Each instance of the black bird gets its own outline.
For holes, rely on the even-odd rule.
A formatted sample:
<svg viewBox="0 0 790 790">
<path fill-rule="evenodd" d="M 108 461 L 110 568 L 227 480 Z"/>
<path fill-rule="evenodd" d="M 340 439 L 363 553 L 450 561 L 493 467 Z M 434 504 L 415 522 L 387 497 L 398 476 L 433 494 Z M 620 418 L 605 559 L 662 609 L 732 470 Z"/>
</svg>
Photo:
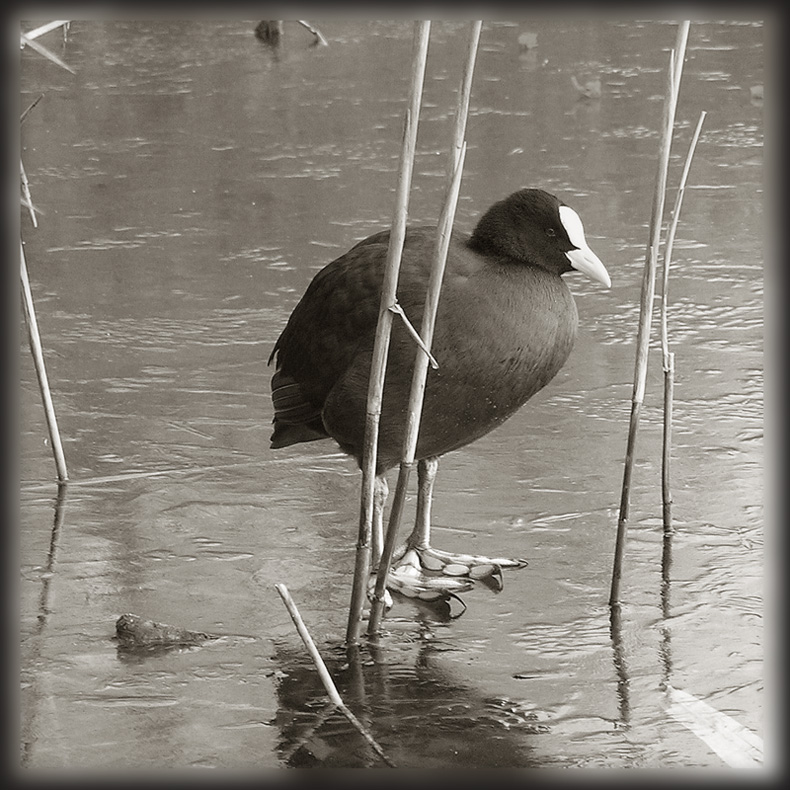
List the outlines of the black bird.
<svg viewBox="0 0 790 790">
<path fill-rule="evenodd" d="M 475 441 L 505 421 L 558 373 L 572 349 L 578 321 L 574 300 L 561 275 L 576 269 L 609 287 L 611 279 L 602 263 L 587 245 L 579 215 L 553 195 L 539 189 L 522 189 L 490 207 L 470 235 L 452 232 L 431 350 L 440 367 L 428 372 L 416 458 L 418 462 L 418 500 L 415 526 L 392 571 L 389 587 L 428 599 L 453 588 L 467 589 L 469 580 L 497 573 L 501 566 L 520 566 L 524 561 L 451 554 L 430 547 L 430 502 L 439 456 Z M 277 359 L 271 386 L 275 412 L 272 449 L 330 437 L 361 464 L 368 383 L 389 235 L 385 230 L 363 240 L 317 273 L 292 313 L 268 360 Z M 388 491 L 385 472 L 400 461 L 416 345 L 398 319 L 393 324 L 381 413 L 374 501 L 374 536 L 379 534 Z M 420 327 L 437 231 L 433 226 L 407 228 L 396 299 L 413 325 Z M 421 567 L 444 575 L 422 573 Z"/>
</svg>

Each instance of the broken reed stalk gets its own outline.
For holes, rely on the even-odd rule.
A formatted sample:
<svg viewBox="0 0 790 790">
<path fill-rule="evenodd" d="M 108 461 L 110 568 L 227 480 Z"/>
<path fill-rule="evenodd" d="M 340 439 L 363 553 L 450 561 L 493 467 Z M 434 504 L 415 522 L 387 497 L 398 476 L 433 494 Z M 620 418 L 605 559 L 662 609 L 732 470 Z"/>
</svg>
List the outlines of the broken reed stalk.
<svg viewBox="0 0 790 790">
<path fill-rule="evenodd" d="M 20 39 L 21 45 L 26 45 L 41 55 L 72 74 L 76 76 L 76 72 L 60 58 L 27 34 L 21 32 Z"/>
<path fill-rule="evenodd" d="M 418 122 L 425 71 L 430 27 L 430 21 L 416 21 L 414 28 L 413 60 L 409 102 L 405 117 L 404 131 L 396 192 L 396 205 L 389 242 L 368 389 L 362 465 L 362 484 L 359 527 L 353 585 L 346 636 L 347 645 L 355 645 L 358 640 L 370 566 L 371 543 L 373 536 L 373 505 L 378 435 L 384 381 L 393 314 L 389 309 L 396 301 L 396 290 L 402 250 L 404 243 Z M 377 550 L 381 550 L 381 536 L 376 536 Z"/>
<path fill-rule="evenodd" d="M 28 181 L 24 168 L 22 160 L 20 158 L 20 172 L 23 194 L 23 198 L 22 202 L 27 208 L 30 214 L 32 225 L 37 228 L 36 210 L 33 204 Z"/>
<path fill-rule="evenodd" d="M 44 96 L 42 92 L 23 112 L 20 117 L 20 124 L 24 122 L 27 116 L 30 112 L 40 101 Z"/>
<path fill-rule="evenodd" d="M 274 585 L 283 601 L 302 640 L 315 665 L 322 682 L 332 703 L 340 710 L 371 746 L 379 757 L 390 767 L 396 767 L 394 763 L 389 759 L 381 747 L 348 707 L 344 703 L 320 654 L 287 588 L 283 583 Z"/>
<path fill-rule="evenodd" d="M 58 480 L 62 482 L 68 481 L 68 474 L 53 403 L 48 381 L 42 348 L 27 270 L 23 246 L 20 240 L 20 272 L 23 294 L 23 302 L 30 346 L 34 361 L 35 369 L 44 406 L 47 425 L 57 470 Z"/>
<path fill-rule="evenodd" d="M 378 631 L 383 614 L 386 584 L 396 540 L 410 473 L 414 463 L 423 403 L 430 352 L 444 271 L 457 204 L 466 151 L 464 139 L 475 63 L 482 22 L 476 21 L 471 23 L 469 47 L 460 86 L 453 138 L 449 153 L 447 189 L 437 228 L 437 236 L 421 328 L 422 347 L 416 355 L 407 414 L 407 422 L 399 471 L 384 547 L 379 565 L 368 626 L 368 634 L 373 635 Z"/>
<path fill-rule="evenodd" d="M 622 488 L 609 602 L 610 606 L 619 605 L 622 564 L 626 536 L 636 435 L 644 397 L 650 334 L 655 288 L 656 268 L 665 198 L 670 149 L 681 74 L 690 22 L 684 20 L 678 30 L 675 49 L 670 53 L 670 60 L 661 139 L 651 216 L 649 238 L 642 284 L 633 391 Z"/>
<path fill-rule="evenodd" d="M 24 34 L 30 39 L 35 39 L 48 32 L 62 26 L 69 26 L 69 20 L 57 20 L 45 24 Z"/>
<path fill-rule="evenodd" d="M 318 29 L 313 26 L 305 20 L 296 20 L 300 25 L 304 27 L 316 37 L 316 43 L 323 45 L 329 45 L 325 38 Z"/>
<path fill-rule="evenodd" d="M 670 351 L 668 336 L 668 296 L 669 274 L 672 252 L 688 175 L 694 153 L 706 114 L 702 110 L 692 139 L 681 176 L 671 216 L 671 222 L 665 245 L 662 275 L 661 324 L 661 336 L 664 382 L 664 410 L 662 468 L 662 521 L 665 535 L 670 534 L 672 527 L 671 507 L 672 501 L 670 480 L 672 413 L 674 385 L 674 353 Z"/>
</svg>

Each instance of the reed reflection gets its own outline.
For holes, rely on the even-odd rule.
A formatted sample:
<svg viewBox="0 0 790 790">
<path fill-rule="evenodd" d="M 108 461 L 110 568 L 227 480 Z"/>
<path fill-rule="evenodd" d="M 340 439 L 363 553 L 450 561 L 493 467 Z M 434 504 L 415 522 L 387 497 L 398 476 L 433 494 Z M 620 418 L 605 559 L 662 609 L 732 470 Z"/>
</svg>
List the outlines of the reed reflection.
<svg viewBox="0 0 790 790">
<path fill-rule="evenodd" d="M 536 767 L 538 763 L 528 737 L 547 730 L 525 703 L 486 696 L 478 690 L 454 678 L 451 670 L 441 660 L 442 652 L 451 649 L 437 638 L 429 613 L 419 616 L 402 631 L 403 622 L 394 624 L 398 630 L 347 650 L 342 644 L 327 644 L 319 648 L 342 698 L 398 767 Z M 329 701 L 312 663 L 301 647 L 281 641 L 275 649 L 278 709 L 276 723 L 280 730 L 279 757 L 287 767 L 381 767 L 383 763 L 357 731 Z"/>
</svg>

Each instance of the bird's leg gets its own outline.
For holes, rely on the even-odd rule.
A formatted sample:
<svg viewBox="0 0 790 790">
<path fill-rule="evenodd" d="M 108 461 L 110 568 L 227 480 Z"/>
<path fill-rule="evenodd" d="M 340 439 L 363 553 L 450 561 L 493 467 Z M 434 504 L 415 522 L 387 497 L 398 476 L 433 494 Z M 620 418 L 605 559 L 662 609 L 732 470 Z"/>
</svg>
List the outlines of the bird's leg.
<svg viewBox="0 0 790 790">
<path fill-rule="evenodd" d="M 373 570 L 368 581 L 368 594 L 372 602 L 377 572 L 376 570 L 381 560 L 384 545 L 383 534 L 383 516 L 389 492 L 388 484 L 384 474 L 375 475 L 373 491 L 373 507 L 371 537 L 371 566 Z M 384 595 L 384 604 L 386 610 L 392 607 L 392 599 L 385 588 Z"/>
<path fill-rule="evenodd" d="M 394 552 L 392 566 L 388 575 L 387 586 L 409 597 L 415 597 L 429 601 L 446 598 L 450 595 L 468 590 L 474 584 L 470 579 L 436 575 L 428 575 L 423 572 L 423 566 L 420 560 L 420 552 L 430 549 L 430 514 L 433 484 L 438 466 L 438 458 L 432 458 L 418 462 L 418 488 L 417 511 L 414 528 L 407 542 Z"/>
<path fill-rule="evenodd" d="M 372 552 L 371 563 L 373 567 L 377 566 L 380 561 L 383 549 L 383 514 L 389 492 L 388 484 L 384 474 L 375 475 L 373 494 L 373 511 L 371 544 L 372 546 Z"/>
<path fill-rule="evenodd" d="M 418 461 L 418 488 L 416 514 L 414 528 L 407 541 L 395 554 L 398 569 L 412 569 L 411 574 L 420 585 L 432 589 L 438 587 L 444 589 L 448 579 L 441 577 L 452 577 L 460 581 L 471 579 L 492 580 L 494 587 L 501 588 L 501 567 L 524 567 L 527 561 L 517 559 L 495 558 L 442 551 L 430 546 L 430 522 L 433 488 L 438 466 L 438 458 L 432 457 Z M 442 576 L 425 575 L 422 570 L 437 572 Z"/>
<path fill-rule="evenodd" d="M 414 528 L 407 542 L 409 547 L 418 550 L 430 547 L 430 523 L 433 489 L 438 467 L 438 457 L 431 457 L 419 460 L 417 469 L 418 479 L 418 489 L 415 522 Z"/>
</svg>

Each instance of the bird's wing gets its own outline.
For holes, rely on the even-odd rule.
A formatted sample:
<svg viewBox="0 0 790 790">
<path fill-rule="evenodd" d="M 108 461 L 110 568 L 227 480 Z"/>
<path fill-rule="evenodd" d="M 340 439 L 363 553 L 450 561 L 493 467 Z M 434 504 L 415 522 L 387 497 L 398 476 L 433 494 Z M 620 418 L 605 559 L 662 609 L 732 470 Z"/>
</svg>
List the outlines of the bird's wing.
<svg viewBox="0 0 790 790">
<path fill-rule="evenodd" d="M 386 246 L 366 240 L 318 272 L 295 308 L 273 351 L 270 360 L 276 356 L 278 371 L 298 383 L 307 400 L 320 408 L 326 395 L 351 362 L 361 344 L 372 343 L 378 314 L 382 272 Z"/>
</svg>

